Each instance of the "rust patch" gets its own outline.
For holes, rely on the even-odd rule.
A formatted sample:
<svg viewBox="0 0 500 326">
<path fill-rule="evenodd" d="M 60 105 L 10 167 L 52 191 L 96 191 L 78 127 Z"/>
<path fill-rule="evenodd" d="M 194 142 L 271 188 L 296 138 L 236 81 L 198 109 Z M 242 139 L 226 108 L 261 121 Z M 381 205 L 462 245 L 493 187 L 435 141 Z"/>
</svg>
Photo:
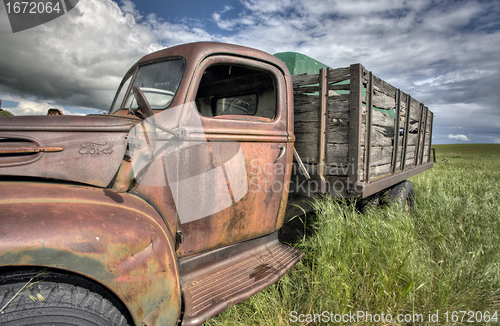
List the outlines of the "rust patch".
<svg viewBox="0 0 500 326">
<path fill-rule="evenodd" d="M 90 242 L 84 242 L 82 243 L 76 243 L 70 244 L 70 248 L 74 251 L 76 252 L 89 253 L 98 253 L 103 251 L 99 248 L 100 246 Z"/>
<path fill-rule="evenodd" d="M 274 274 L 276 274 L 280 271 L 273 267 L 268 264 L 263 264 L 261 265 L 256 267 L 254 272 L 250 275 L 251 280 L 252 278 L 256 281 L 258 281 L 264 278 L 269 275 Z"/>
<path fill-rule="evenodd" d="M 123 272 L 126 272 L 139 267 L 145 263 L 151 256 L 153 253 L 153 242 L 151 241 L 148 246 L 130 257 L 123 260 L 117 265 L 117 269 Z"/>
</svg>

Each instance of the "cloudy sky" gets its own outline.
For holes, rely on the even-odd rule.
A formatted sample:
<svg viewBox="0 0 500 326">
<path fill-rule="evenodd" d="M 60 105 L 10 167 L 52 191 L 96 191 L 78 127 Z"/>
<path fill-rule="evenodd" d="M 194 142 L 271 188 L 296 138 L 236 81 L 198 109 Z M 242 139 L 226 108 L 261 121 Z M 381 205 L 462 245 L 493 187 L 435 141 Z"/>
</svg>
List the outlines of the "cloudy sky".
<svg viewBox="0 0 500 326">
<path fill-rule="evenodd" d="M 481 1 L 421 0 L 220 0 L 213 1 L 199 0 L 174 1 L 170 0 L 135 1 L 127 0 L 80 0 L 77 6 L 66 14 L 48 23 L 17 33 L 12 32 L 4 5 L 0 5 L 0 97 L 3 107 L 16 115 L 46 114 L 48 108 L 59 108 L 67 114 L 82 114 L 108 110 L 117 87 L 125 71 L 144 54 L 170 46 L 195 41 L 221 41 L 253 47 L 270 53 L 293 51 L 304 53 L 332 67 L 343 67 L 359 62 L 378 76 L 423 102 L 435 113 L 433 143 L 500 143 L 500 92 L 496 88 L 500 83 L 500 2 L 496 0 Z"/>
</svg>

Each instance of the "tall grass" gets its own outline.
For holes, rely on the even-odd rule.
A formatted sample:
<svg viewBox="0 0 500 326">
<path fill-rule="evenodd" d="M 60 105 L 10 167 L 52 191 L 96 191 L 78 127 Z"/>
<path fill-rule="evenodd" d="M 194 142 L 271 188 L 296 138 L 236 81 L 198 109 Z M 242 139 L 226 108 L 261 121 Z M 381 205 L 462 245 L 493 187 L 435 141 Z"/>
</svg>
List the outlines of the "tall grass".
<svg viewBox="0 0 500 326">
<path fill-rule="evenodd" d="M 355 313 L 359 311 L 376 314 L 422 314 L 425 318 L 417 324 L 429 324 L 428 315 L 440 310 L 439 324 L 445 324 L 444 311 L 500 311 L 500 177 L 500 145 L 476 146 L 436 146 L 437 161 L 434 168 L 412 178 L 415 190 L 416 204 L 411 216 L 393 207 L 386 207 L 370 210 L 364 215 L 357 212 L 353 203 L 322 198 L 315 202 L 315 213 L 292 222 L 304 231 L 291 243 L 306 253 L 306 257 L 291 270 L 276 284 L 209 321 L 209 325 L 295 325 L 293 316 L 300 314 L 321 314 L 324 310 L 336 314 Z M 361 318 L 355 324 L 370 324 Z M 406 324 L 393 319 L 391 325 Z M 319 324 L 318 320 L 309 324 Z"/>
</svg>

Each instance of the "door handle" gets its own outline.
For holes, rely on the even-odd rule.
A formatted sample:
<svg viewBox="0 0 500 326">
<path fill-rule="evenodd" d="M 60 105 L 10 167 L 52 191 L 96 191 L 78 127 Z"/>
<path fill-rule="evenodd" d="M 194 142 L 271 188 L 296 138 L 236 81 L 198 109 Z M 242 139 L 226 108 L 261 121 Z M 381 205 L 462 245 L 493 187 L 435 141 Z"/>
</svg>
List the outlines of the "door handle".
<svg viewBox="0 0 500 326">
<path fill-rule="evenodd" d="M 274 163 L 277 163 L 279 159 L 283 157 L 286 151 L 286 147 L 285 146 L 281 146 L 279 147 L 280 151 L 279 156 L 277 158 Z"/>
</svg>

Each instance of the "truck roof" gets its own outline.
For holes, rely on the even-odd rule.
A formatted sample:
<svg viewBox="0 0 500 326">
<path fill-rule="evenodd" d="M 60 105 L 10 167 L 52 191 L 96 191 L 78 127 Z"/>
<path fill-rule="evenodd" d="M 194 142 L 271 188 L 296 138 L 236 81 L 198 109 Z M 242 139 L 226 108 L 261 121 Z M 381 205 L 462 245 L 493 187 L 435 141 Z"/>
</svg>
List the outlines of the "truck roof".
<svg viewBox="0 0 500 326">
<path fill-rule="evenodd" d="M 184 57 L 189 62 L 199 62 L 206 57 L 217 54 L 225 54 L 234 55 L 256 59 L 269 63 L 277 67 L 285 73 L 289 72 L 285 64 L 275 56 L 260 50 L 233 44 L 214 42 L 196 42 L 194 43 L 189 43 L 176 46 L 160 50 L 147 55 L 140 59 L 137 64 L 160 59 L 165 57 L 178 56 Z"/>
</svg>

